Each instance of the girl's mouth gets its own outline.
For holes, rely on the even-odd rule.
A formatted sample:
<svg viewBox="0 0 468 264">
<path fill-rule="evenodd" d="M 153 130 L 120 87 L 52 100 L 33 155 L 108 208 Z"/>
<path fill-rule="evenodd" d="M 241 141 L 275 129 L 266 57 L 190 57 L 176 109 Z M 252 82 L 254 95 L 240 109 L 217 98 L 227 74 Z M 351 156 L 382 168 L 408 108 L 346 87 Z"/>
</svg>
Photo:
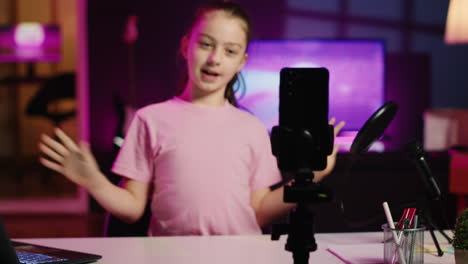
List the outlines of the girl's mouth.
<svg viewBox="0 0 468 264">
<path fill-rule="evenodd" d="M 202 73 L 201 76 L 202 80 L 208 82 L 213 82 L 217 80 L 220 75 L 219 73 L 207 70 L 208 69 L 202 69 L 201 72 Z"/>
<path fill-rule="evenodd" d="M 220 74 L 215 72 L 204 69 L 200 70 L 203 71 L 201 72 L 207 75 L 216 77 L 220 75 Z"/>
</svg>

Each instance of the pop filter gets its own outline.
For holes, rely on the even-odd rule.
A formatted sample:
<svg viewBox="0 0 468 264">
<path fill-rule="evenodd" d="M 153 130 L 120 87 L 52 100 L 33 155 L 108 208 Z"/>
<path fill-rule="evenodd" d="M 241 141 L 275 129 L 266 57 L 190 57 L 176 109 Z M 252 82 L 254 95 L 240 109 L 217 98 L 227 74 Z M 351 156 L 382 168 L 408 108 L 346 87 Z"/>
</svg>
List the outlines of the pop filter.
<svg viewBox="0 0 468 264">
<path fill-rule="evenodd" d="M 359 131 L 352 144 L 350 149 L 350 153 L 355 154 L 360 154 L 368 150 L 373 143 L 379 138 L 380 138 L 385 130 L 393 119 L 396 113 L 398 108 L 396 103 L 392 101 L 388 101 L 375 112 L 370 117 Z"/>
</svg>

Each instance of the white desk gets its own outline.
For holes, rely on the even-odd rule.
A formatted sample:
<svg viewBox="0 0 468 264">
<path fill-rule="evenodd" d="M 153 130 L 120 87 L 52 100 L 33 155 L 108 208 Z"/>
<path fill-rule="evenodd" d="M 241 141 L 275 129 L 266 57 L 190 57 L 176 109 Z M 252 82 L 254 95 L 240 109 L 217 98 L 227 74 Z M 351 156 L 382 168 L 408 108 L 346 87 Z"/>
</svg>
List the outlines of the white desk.
<svg viewBox="0 0 468 264">
<path fill-rule="evenodd" d="M 282 236 L 279 241 L 271 241 L 269 236 L 214 236 L 210 237 L 168 237 L 110 238 L 64 238 L 42 239 L 14 239 L 19 241 L 92 253 L 104 256 L 98 263 L 109 264 L 125 264 L 134 263 L 142 264 L 153 263 L 176 264 L 182 263 L 187 264 L 191 263 L 242 264 L 250 263 L 261 264 L 293 264 L 292 254 L 284 250 L 286 236 Z M 328 246 L 337 245 L 353 245 L 370 243 L 381 244 L 383 235 L 381 231 L 370 233 L 347 233 L 325 234 L 314 234 L 319 248 L 310 254 L 309 263 L 323 263 L 342 264 L 345 263 L 326 250 Z M 454 263 L 454 255 L 445 253 L 443 257 L 438 257 L 433 254 L 425 253 L 425 263 L 442 264 Z M 426 231 L 425 244 L 432 243 L 430 236 Z M 444 245 L 448 243 L 438 235 L 439 242 Z M 383 249 L 379 254 L 383 257 Z"/>
</svg>

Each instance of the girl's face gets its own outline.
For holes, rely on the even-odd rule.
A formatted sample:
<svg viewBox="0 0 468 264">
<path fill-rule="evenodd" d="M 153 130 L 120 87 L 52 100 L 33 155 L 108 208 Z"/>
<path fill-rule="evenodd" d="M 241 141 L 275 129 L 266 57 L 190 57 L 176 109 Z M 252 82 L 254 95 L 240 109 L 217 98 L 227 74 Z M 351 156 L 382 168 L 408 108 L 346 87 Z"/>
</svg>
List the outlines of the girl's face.
<svg viewBox="0 0 468 264">
<path fill-rule="evenodd" d="M 246 49 L 247 43 L 247 38 L 245 29 L 246 25 L 242 20 L 228 15 L 223 11 L 218 10 L 208 12 L 197 22 L 188 36 L 183 38 L 182 52 L 187 61 L 189 79 L 186 89 L 190 89 L 194 96 L 202 96 L 216 94 L 223 98 L 227 83 L 239 72 L 244 65 L 247 58 Z"/>
</svg>

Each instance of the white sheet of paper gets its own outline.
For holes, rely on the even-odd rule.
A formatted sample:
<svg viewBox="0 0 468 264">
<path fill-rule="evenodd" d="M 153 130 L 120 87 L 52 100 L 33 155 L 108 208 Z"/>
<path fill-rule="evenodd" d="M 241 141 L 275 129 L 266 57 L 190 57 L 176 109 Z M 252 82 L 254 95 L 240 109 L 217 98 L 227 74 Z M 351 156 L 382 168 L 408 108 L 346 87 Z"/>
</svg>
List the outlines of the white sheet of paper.
<svg viewBox="0 0 468 264">
<path fill-rule="evenodd" d="M 341 260 L 345 263 L 350 264 L 374 264 L 383 263 L 383 243 L 373 243 L 369 244 L 365 244 L 335 245 L 328 245 L 327 251 L 335 256 Z"/>
</svg>

